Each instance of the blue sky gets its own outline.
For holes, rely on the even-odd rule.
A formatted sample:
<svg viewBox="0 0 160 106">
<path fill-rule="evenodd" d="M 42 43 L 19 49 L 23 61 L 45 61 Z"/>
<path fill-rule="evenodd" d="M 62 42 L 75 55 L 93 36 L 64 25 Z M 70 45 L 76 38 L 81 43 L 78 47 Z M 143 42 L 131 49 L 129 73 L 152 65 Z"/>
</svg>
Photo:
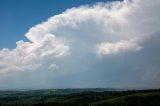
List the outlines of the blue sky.
<svg viewBox="0 0 160 106">
<path fill-rule="evenodd" d="M 159 58 L 160 50 L 160 20 L 159 22 L 160 16 L 159 12 L 160 6 L 160 0 L 154 0 L 154 3 L 150 0 L 129 0 L 119 1 L 97 0 L 69 0 L 64 2 L 64 0 L 0 0 L 0 85 L 0 89 L 32 89 L 55 88 L 75 88 L 108 87 L 144 87 L 155 88 L 160 87 L 160 56 Z"/>
<path fill-rule="evenodd" d="M 16 46 L 15 42 L 21 39 L 26 40 L 27 40 L 24 36 L 25 33 L 33 26 L 41 22 L 46 20 L 51 16 L 58 14 L 69 8 L 80 6 L 80 5 L 93 4 L 97 2 L 107 2 L 110 0 L 71 0 L 67 1 L 61 0 L 0 0 L 0 49 L 4 48 L 9 48 L 11 49 Z M 9 41 L 11 43 L 9 43 L 5 41 Z"/>
</svg>

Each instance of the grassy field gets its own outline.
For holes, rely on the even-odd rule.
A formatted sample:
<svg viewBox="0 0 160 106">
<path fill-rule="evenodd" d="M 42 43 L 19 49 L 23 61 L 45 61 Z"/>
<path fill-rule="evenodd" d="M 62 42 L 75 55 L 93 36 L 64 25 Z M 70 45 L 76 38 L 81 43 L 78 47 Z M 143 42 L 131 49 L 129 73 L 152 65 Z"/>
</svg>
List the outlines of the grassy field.
<svg viewBox="0 0 160 106">
<path fill-rule="evenodd" d="M 50 89 L 46 90 L 40 90 L 20 91 L 0 91 L 0 106 L 47 106 L 160 106 L 160 91 L 159 89 L 153 90 L 139 90 L 119 91 L 103 89 Z"/>
<path fill-rule="evenodd" d="M 96 102 L 90 103 L 90 106 L 160 106 L 160 92 L 156 92 L 152 93 L 143 93 L 133 94 L 125 96 L 115 98 L 107 100 L 104 100 Z"/>
</svg>

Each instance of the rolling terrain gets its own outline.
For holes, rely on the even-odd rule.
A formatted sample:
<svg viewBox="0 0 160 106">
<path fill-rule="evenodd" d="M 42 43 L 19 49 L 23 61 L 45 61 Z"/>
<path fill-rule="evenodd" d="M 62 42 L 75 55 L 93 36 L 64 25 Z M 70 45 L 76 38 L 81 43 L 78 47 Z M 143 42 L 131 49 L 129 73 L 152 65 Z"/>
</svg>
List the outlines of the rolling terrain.
<svg viewBox="0 0 160 106">
<path fill-rule="evenodd" d="M 18 91 L 20 90 L 14 91 L 0 91 L 0 106 L 44 106 L 42 105 L 49 106 L 160 106 L 160 89 L 150 90 L 126 90 L 118 89 L 98 88 L 93 89 L 89 88 L 91 89 L 56 89 L 36 90 L 24 90 Z"/>
</svg>

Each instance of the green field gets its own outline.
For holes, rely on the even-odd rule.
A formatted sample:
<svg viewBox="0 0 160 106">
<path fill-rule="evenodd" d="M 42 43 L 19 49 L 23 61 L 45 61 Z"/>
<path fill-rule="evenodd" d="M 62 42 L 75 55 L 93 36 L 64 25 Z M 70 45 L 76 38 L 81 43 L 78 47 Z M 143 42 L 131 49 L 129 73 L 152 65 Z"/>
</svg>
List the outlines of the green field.
<svg viewBox="0 0 160 106">
<path fill-rule="evenodd" d="M 160 106 L 160 89 L 152 90 L 134 90 L 124 91 L 117 90 L 119 91 L 104 89 L 49 89 L 47 90 L 43 90 L 15 91 L 0 91 L 0 106 Z"/>
</svg>

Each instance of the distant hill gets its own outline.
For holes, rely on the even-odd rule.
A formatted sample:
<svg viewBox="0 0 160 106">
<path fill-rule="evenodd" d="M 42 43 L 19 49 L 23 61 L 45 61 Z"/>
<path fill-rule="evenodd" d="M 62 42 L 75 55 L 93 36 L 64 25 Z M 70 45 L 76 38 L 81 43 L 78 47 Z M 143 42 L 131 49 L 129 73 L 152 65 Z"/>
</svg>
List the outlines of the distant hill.
<svg viewBox="0 0 160 106">
<path fill-rule="evenodd" d="M 87 89 L 55 89 L 37 90 L 33 90 L 25 91 L 27 90 L 21 91 L 0 91 L 0 106 L 160 106 L 160 89 L 144 90 L 127 90 L 129 91 L 124 90 L 108 88 L 97 88 L 91 89 L 93 88 L 89 88 Z"/>
</svg>

